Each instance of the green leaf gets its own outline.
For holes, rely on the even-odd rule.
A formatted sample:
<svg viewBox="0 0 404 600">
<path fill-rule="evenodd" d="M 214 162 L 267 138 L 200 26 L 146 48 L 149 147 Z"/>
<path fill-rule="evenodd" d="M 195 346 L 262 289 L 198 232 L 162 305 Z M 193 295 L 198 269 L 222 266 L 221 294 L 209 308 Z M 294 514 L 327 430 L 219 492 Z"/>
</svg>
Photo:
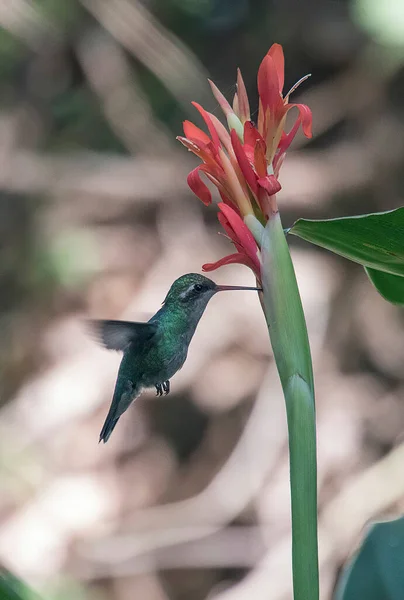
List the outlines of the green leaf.
<svg viewBox="0 0 404 600">
<path fill-rule="evenodd" d="M 40 600 L 39 596 L 22 581 L 5 569 L 0 569 L 0 600 Z"/>
<path fill-rule="evenodd" d="M 404 596 L 404 517 L 396 520 L 374 524 L 370 529 L 362 545 L 357 554 L 344 570 L 336 590 L 335 600 L 402 600 Z"/>
<path fill-rule="evenodd" d="M 387 300 L 392 303 L 399 304 L 404 304 L 404 277 L 399 276 L 369 268 L 364 268 L 369 278 L 380 294 Z"/>
<path fill-rule="evenodd" d="M 404 207 L 394 210 L 380 213 L 324 220 L 313 220 L 299 219 L 288 232 L 360 264 L 384 272 L 404 276 Z"/>
</svg>

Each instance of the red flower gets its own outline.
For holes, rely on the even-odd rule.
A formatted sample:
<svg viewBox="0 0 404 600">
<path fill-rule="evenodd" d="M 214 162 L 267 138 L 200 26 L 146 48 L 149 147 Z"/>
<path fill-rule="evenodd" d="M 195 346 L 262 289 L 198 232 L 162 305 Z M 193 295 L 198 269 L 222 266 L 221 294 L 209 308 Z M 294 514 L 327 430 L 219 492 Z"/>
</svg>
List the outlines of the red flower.
<svg viewBox="0 0 404 600">
<path fill-rule="evenodd" d="M 226 116 L 230 134 L 217 118 L 203 109 L 199 104 L 193 103 L 206 123 L 209 135 L 188 121 L 184 121 L 184 137 L 177 138 L 203 162 L 188 175 L 188 185 L 206 206 L 212 202 L 211 192 L 200 176 L 201 171 L 217 188 L 222 200 L 219 207 L 218 219 L 238 251 L 212 264 L 203 265 L 204 270 L 212 270 L 222 265 L 236 262 L 248 265 L 260 280 L 260 251 L 258 245 L 243 219 L 249 215 L 254 215 L 262 224 L 277 212 L 276 194 L 281 188 L 278 180 L 279 172 L 287 150 L 301 125 L 306 137 L 311 137 L 312 114 L 309 108 L 301 104 L 289 104 L 289 96 L 307 77 L 302 78 L 283 98 L 284 72 L 284 59 L 282 47 L 278 44 L 274 44 L 262 61 L 258 73 L 259 110 L 257 127 L 251 122 L 249 103 L 244 83 L 239 69 L 237 76 L 237 89 L 232 107 L 215 85 L 210 82 L 213 93 Z M 284 130 L 287 114 L 293 107 L 299 111 L 294 124 L 288 134 Z"/>
<path fill-rule="evenodd" d="M 210 271 L 227 264 L 238 263 L 244 264 L 250 267 L 256 274 L 258 279 L 260 279 L 260 266 L 259 251 L 255 240 L 252 234 L 239 215 L 230 207 L 223 203 L 219 203 L 218 206 L 221 212 L 218 213 L 218 219 L 230 239 L 236 247 L 237 253 L 229 255 L 214 263 L 203 264 L 203 271 Z"/>
<path fill-rule="evenodd" d="M 284 58 L 282 46 L 274 43 L 261 63 L 258 73 L 259 110 L 258 123 L 258 129 L 266 143 L 266 156 L 268 164 L 279 161 L 281 157 L 287 151 L 301 124 L 304 133 L 309 139 L 312 135 L 312 112 L 305 104 L 289 104 L 289 98 L 291 94 L 308 76 L 302 78 L 284 97 L 282 96 L 284 81 Z M 297 108 L 299 112 L 296 121 L 288 135 L 284 131 L 287 112 L 293 108 Z"/>
</svg>

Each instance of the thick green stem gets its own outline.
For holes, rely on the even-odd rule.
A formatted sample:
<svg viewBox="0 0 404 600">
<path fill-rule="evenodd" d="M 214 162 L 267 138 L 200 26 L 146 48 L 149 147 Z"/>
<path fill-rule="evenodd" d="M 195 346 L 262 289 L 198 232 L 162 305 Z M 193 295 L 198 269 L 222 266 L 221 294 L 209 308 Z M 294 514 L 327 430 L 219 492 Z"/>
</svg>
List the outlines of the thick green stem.
<svg viewBox="0 0 404 600">
<path fill-rule="evenodd" d="M 288 423 L 290 458 L 290 475 L 292 518 L 292 554 L 294 595 L 294 600 L 319 600 L 317 528 L 317 489 L 316 436 L 314 390 L 310 350 L 305 320 L 291 257 L 279 215 L 275 214 L 268 222 L 261 240 L 262 263 L 262 277 L 264 293 L 264 308 L 272 346 L 285 397 Z"/>
<path fill-rule="evenodd" d="M 317 511 L 316 438 L 315 415 L 313 396 L 307 383 L 298 375 L 294 375 L 290 379 L 284 391 L 286 403 L 289 434 L 291 499 L 292 503 L 292 557 L 294 588 L 294 600 L 317 600 L 319 596 L 317 536 Z"/>
</svg>

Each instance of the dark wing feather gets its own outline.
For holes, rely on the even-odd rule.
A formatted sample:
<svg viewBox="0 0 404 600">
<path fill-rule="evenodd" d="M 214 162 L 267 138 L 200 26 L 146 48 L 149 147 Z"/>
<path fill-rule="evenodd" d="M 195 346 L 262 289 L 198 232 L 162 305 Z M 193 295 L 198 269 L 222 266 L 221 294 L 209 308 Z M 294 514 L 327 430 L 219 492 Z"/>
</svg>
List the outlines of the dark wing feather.
<svg viewBox="0 0 404 600">
<path fill-rule="evenodd" d="M 140 344 L 152 338 L 155 334 L 157 330 L 157 325 L 153 323 L 132 322 L 116 320 L 88 320 L 90 328 L 98 342 L 107 348 L 124 352 L 131 343 Z"/>
</svg>

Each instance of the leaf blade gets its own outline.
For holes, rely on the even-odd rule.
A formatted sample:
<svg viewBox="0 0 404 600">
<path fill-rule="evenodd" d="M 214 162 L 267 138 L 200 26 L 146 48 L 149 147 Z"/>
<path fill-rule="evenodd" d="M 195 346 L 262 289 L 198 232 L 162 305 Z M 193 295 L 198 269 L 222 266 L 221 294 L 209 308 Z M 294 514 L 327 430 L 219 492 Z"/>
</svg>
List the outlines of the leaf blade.
<svg viewBox="0 0 404 600">
<path fill-rule="evenodd" d="M 365 267 L 365 270 L 371 282 L 383 298 L 394 304 L 404 305 L 404 277 Z"/>
<path fill-rule="evenodd" d="M 338 583 L 334 600 L 356 600 L 364 598 L 368 600 L 399 600 L 403 597 L 404 581 L 404 571 L 402 567 L 402 558 L 404 551 L 404 517 L 395 520 L 376 523 L 371 526 L 359 550 L 344 570 Z"/>
<path fill-rule="evenodd" d="M 309 242 L 322 247 L 364 266 L 395 275 L 404 275 L 404 206 L 390 211 L 324 220 L 316 220 L 300 219 L 290 228 L 289 233 L 297 236 Z"/>
</svg>

